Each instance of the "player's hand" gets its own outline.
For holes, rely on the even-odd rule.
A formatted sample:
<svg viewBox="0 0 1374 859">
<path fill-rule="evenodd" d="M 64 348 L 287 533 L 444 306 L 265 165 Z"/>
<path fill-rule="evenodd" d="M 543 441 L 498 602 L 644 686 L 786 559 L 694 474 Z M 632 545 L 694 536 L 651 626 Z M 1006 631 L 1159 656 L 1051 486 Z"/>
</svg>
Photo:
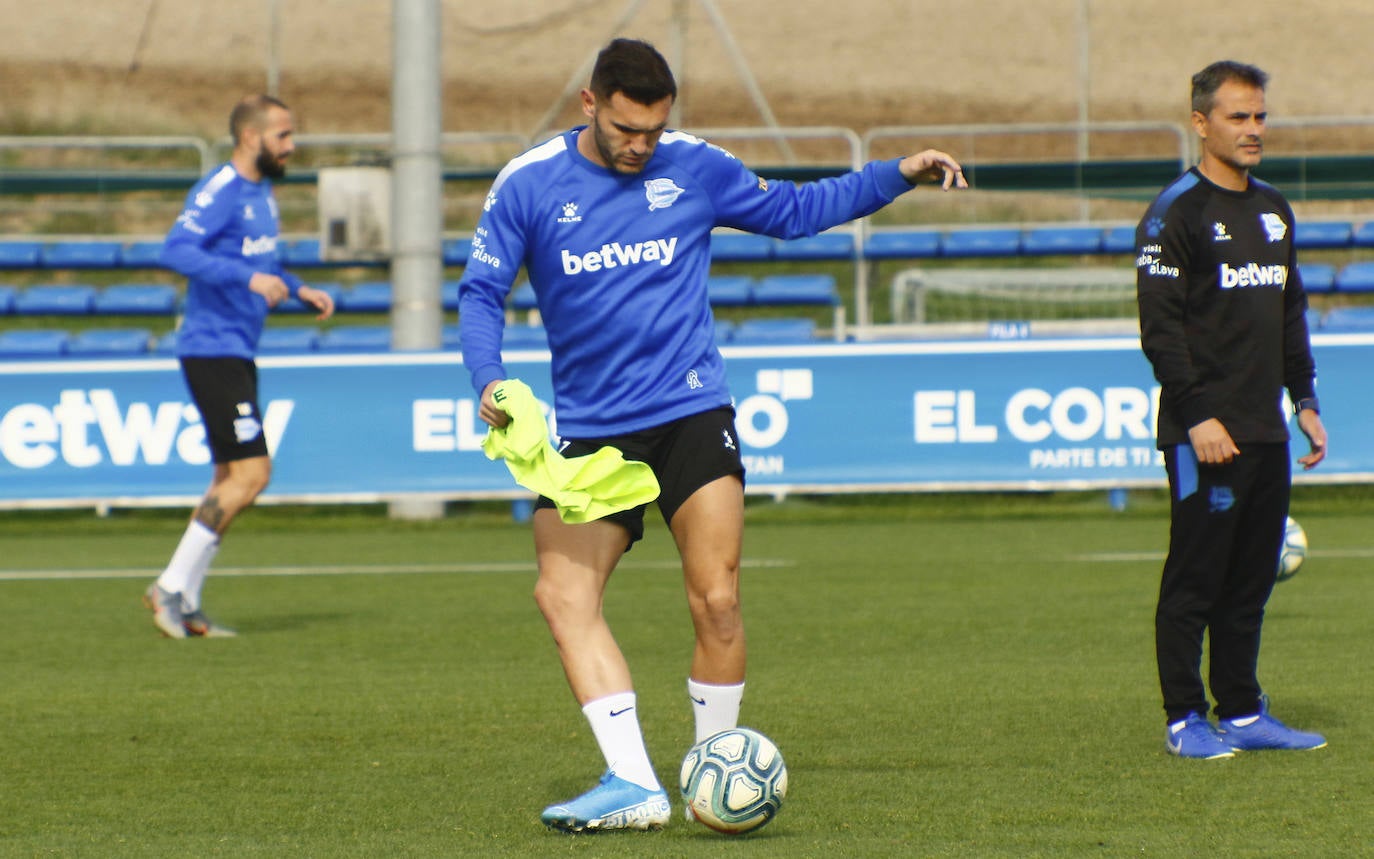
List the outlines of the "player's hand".
<svg viewBox="0 0 1374 859">
<path fill-rule="evenodd" d="M 938 150 L 930 149 L 905 158 L 899 164 L 899 169 L 905 179 L 913 185 L 925 182 L 932 183 L 939 182 L 943 190 L 954 188 L 968 188 L 968 183 L 958 162 L 949 155 Z"/>
<path fill-rule="evenodd" d="M 315 308 L 318 312 L 315 318 L 320 321 L 326 320 L 333 315 L 335 308 L 334 300 L 328 292 L 308 286 L 302 285 L 298 291 L 298 296 L 301 302 Z"/>
<path fill-rule="evenodd" d="M 1229 464 L 1240 452 L 1226 428 L 1218 419 L 1210 418 L 1189 429 L 1189 438 L 1196 457 L 1199 463 L 1207 465 L 1220 465 Z"/>
<path fill-rule="evenodd" d="M 1305 409 L 1297 415 L 1299 428 L 1308 439 L 1310 450 L 1308 454 L 1299 457 L 1297 461 L 1303 466 L 1304 470 L 1310 470 L 1324 460 L 1327 450 L 1327 435 L 1319 415 L 1315 410 Z"/>
<path fill-rule="evenodd" d="M 479 417 L 490 426 L 497 428 L 503 428 L 510 423 L 510 415 L 496 404 L 493 394 L 495 389 L 503 380 L 494 380 L 485 387 L 482 393 L 479 409 Z"/>
<path fill-rule="evenodd" d="M 263 272 L 257 272 L 252 275 L 248 286 L 251 291 L 263 296 L 267 303 L 269 308 L 274 308 L 289 297 L 290 293 L 289 288 L 283 279 L 279 276 Z"/>
</svg>

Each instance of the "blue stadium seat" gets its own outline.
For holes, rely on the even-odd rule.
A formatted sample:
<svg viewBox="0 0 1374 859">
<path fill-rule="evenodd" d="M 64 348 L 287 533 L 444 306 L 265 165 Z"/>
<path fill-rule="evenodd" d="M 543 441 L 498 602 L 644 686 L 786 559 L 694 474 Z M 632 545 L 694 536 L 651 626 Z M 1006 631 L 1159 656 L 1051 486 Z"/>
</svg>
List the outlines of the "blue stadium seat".
<svg viewBox="0 0 1374 859">
<path fill-rule="evenodd" d="M 18 291 L 14 287 L 0 283 L 0 315 L 6 315 L 12 312 L 14 299 Z"/>
<path fill-rule="evenodd" d="M 1336 292 L 1357 293 L 1363 293 L 1374 292 L 1374 260 L 1350 263 L 1343 267 L 1337 274 L 1335 280 L 1335 288 Z"/>
<path fill-rule="evenodd" d="M 319 332 L 312 327 L 268 326 L 263 332 L 258 344 L 258 354 L 268 355 L 273 354 L 293 354 L 315 351 L 319 338 Z"/>
<path fill-rule="evenodd" d="M 172 315 L 176 312 L 180 293 L 172 285 L 149 283 L 144 284 L 126 283 L 110 285 L 100 290 L 94 298 L 92 312 L 98 315 Z"/>
<path fill-rule="evenodd" d="M 23 269 L 36 268 L 39 264 L 41 244 L 33 241 L 2 241 L 0 245 L 0 268 Z"/>
<path fill-rule="evenodd" d="M 942 255 L 949 257 L 980 257 L 1009 256 L 1019 254 L 1021 247 L 1021 237 L 1019 229 L 1003 228 L 953 230 L 944 235 L 942 242 Z"/>
<path fill-rule="evenodd" d="M 1366 305 L 1362 306 L 1338 307 L 1327 311 L 1321 322 L 1320 328 L 1321 332 L 1374 332 L 1374 306 Z"/>
<path fill-rule="evenodd" d="M 1294 233 L 1294 246 L 1299 249 L 1318 249 L 1345 248 L 1351 246 L 1353 234 L 1353 226 L 1350 222 L 1327 221 L 1298 221 Z"/>
<path fill-rule="evenodd" d="M 729 262 L 733 261 L 752 262 L 759 262 L 771 260 L 775 242 L 769 237 L 746 233 L 712 233 L 710 237 L 711 258 L 713 262 Z"/>
<path fill-rule="evenodd" d="M 460 281 L 445 281 L 441 286 L 441 306 L 444 311 L 457 311 L 459 307 L 459 298 L 460 294 L 459 285 Z"/>
<path fill-rule="evenodd" d="M 1109 228 L 1103 232 L 1102 251 L 1111 254 L 1132 254 L 1136 251 L 1135 239 L 1136 227 L 1132 225 L 1123 225 Z"/>
<path fill-rule="evenodd" d="M 75 333 L 70 339 L 67 346 L 68 356 L 93 357 L 125 357 L 147 355 L 153 342 L 153 336 L 147 328 L 112 328 L 110 329 L 89 329 Z"/>
<path fill-rule="evenodd" d="M 159 259 L 164 244 L 160 241 L 143 241 L 129 243 L 123 246 L 121 253 L 121 267 L 128 269 L 145 269 L 162 268 Z"/>
<path fill-rule="evenodd" d="M 740 321 L 736 327 L 731 341 L 733 345 L 759 345 L 809 343 L 815 340 L 815 321 L 808 318 L 752 318 Z"/>
<path fill-rule="evenodd" d="M 534 325 L 515 324 L 506 326 L 503 335 L 503 351 L 516 350 L 544 350 L 548 348 L 546 332 L 542 326 Z"/>
<path fill-rule="evenodd" d="M 510 305 L 514 310 L 527 312 L 538 308 L 536 296 L 531 283 L 525 282 L 516 287 L 510 294 Z"/>
<path fill-rule="evenodd" d="M 1374 247 L 1374 221 L 1365 222 L 1354 228 L 1352 235 L 1353 244 L 1357 247 Z"/>
<path fill-rule="evenodd" d="M 65 353 L 70 334 L 62 330 L 31 330 L 12 330 L 0 332 L 0 359 L 27 358 L 46 358 L 59 357 Z"/>
<path fill-rule="evenodd" d="M 120 265 L 122 245 L 116 241 L 93 240 L 89 241 L 64 241 L 44 244 L 40 252 L 40 265 L 47 268 L 58 269 L 100 269 L 115 268 Z"/>
<path fill-rule="evenodd" d="M 718 319 L 714 321 L 714 341 L 717 346 L 727 345 L 733 341 L 733 337 L 736 326 L 734 322 L 727 320 Z"/>
<path fill-rule="evenodd" d="M 303 314 L 317 314 L 317 310 L 312 306 L 292 297 L 278 305 L 273 312 L 278 313 Z M 343 290 L 340 284 L 332 282 L 320 283 L 307 283 L 307 285 L 330 294 L 334 301 L 337 309 L 343 295 Z"/>
<path fill-rule="evenodd" d="M 389 326 L 381 325 L 345 325 L 332 328 L 319 337 L 316 348 L 321 352 L 385 352 L 391 349 L 391 331 Z"/>
<path fill-rule="evenodd" d="M 864 250 L 865 256 L 871 259 L 889 259 L 928 258 L 938 256 L 940 245 L 940 233 L 933 230 L 916 230 L 893 232 L 875 232 L 866 238 Z"/>
<path fill-rule="evenodd" d="M 339 312 L 350 313 L 388 313 L 392 304 L 393 291 L 391 283 L 387 281 L 366 281 L 358 283 L 343 291 L 338 301 L 337 308 Z"/>
<path fill-rule="evenodd" d="M 175 354 L 177 338 L 177 330 L 172 330 L 158 337 L 153 347 L 153 352 L 158 355 L 166 356 Z"/>
<path fill-rule="evenodd" d="M 789 240 L 775 240 L 772 257 L 776 260 L 845 260 L 852 259 L 854 255 L 854 237 L 851 232 L 837 231 L 817 235 Z"/>
<path fill-rule="evenodd" d="M 87 284 L 50 284 L 30 286 L 14 297 L 14 313 L 24 315 L 85 315 L 91 312 L 97 291 L 95 287 Z"/>
<path fill-rule="evenodd" d="M 1102 252 L 1103 240 L 1103 230 L 1097 227 L 1065 226 L 1063 227 L 1042 227 L 1028 230 L 1022 240 L 1022 252 L 1026 254 L 1047 255 L 1065 255 L 1096 254 Z"/>
<path fill-rule="evenodd" d="M 445 266 L 465 266 L 471 254 L 472 246 L 472 239 L 449 239 L 442 242 L 442 261 Z"/>
<path fill-rule="evenodd" d="M 833 306 L 839 303 L 839 297 L 834 276 L 824 274 L 783 274 L 763 277 L 754 284 L 752 296 L 753 304 L 761 306 L 772 305 L 796 305 L 800 304 Z"/>
<path fill-rule="evenodd" d="M 441 345 L 443 349 L 447 350 L 458 351 L 461 347 L 461 336 L 459 324 L 447 324 L 441 327 Z"/>
<path fill-rule="evenodd" d="M 719 275 L 707 277 L 707 288 L 709 301 L 712 307 L 737 306 L 745 306 L 751 302 L 753 281 L 751 277 L 744 275 Z"/>
<path fill-rule="evenodd" d="M 1336 271 L 1333 265 L 1321 263 L 1301 263 L 1298 267 L 1305 291 L 1311 294 L 1329 293 L 1335 289 L 1335 277 Z"/>
<path fill-rule="evenodd" d="M 313 238 L 286 241 L 282 243 L 279 259 L 285 267 L 317 267 L 323 264 L 320 240 Z"/>
</svg>

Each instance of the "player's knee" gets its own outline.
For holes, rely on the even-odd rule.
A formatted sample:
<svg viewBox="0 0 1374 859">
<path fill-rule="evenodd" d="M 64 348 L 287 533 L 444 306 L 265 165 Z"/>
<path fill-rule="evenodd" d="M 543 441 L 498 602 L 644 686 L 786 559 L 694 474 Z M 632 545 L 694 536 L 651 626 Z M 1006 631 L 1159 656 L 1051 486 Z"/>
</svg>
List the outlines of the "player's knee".
<svg viewBox="0 0 1374 859">
<path fill-rule="evenodd" d="M 723 584 L 700 590 L 689 599 L 692 611 L 697 621 L 698 628 L 707 630 L 716 637 L 729 637 L 734 635 L 742 624 L 740 602 L 738 589 L 731 584 Z"/>
<path fill-rule="evenodd" d="M 534 589 L 534 600 L 542 615 L 552 625 L 575 618 L 588 612 L 587 598 L 576 589 L 571 589 L 564 585 L 541 577 Z"/>
</svg>

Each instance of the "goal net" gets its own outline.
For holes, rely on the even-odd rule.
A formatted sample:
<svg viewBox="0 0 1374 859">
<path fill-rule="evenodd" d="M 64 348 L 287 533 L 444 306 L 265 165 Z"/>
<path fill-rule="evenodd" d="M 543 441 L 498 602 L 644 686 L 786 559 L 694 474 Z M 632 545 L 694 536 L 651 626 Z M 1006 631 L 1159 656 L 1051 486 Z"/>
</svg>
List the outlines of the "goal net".
<svg viewBox="0 0 1374 859">
<path fill-rule="evenodd" d="M 989 324 L 1035 324 L 1035 328 L 1114 332 L 1135 330 L 1137 316 L 1134 268 L 1111 267 L 1078 267 L 1057 269 L 1028 268 L 930 269 L 915 268 L 902 271 L 893 280 L 891 293 L 893 322 L 901 327 L 970 328 L 988 330 Z"/>
</svg>

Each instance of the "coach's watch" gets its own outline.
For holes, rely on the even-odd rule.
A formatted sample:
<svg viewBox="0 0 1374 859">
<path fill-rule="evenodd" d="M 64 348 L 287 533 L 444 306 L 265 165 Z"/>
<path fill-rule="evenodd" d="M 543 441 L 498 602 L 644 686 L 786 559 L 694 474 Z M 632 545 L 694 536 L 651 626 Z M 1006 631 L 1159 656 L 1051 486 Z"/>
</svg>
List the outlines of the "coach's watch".
<svg viewBox="0 0 1374 859">
<path fill-rule="evenodd" d="M 1309 397 L 1298 400 L 1293 407 L 1295 415 L 1304 410 L 1310 410 L 1320 415 L 1319 403 L 1317 397 Z"/>
</svg>

